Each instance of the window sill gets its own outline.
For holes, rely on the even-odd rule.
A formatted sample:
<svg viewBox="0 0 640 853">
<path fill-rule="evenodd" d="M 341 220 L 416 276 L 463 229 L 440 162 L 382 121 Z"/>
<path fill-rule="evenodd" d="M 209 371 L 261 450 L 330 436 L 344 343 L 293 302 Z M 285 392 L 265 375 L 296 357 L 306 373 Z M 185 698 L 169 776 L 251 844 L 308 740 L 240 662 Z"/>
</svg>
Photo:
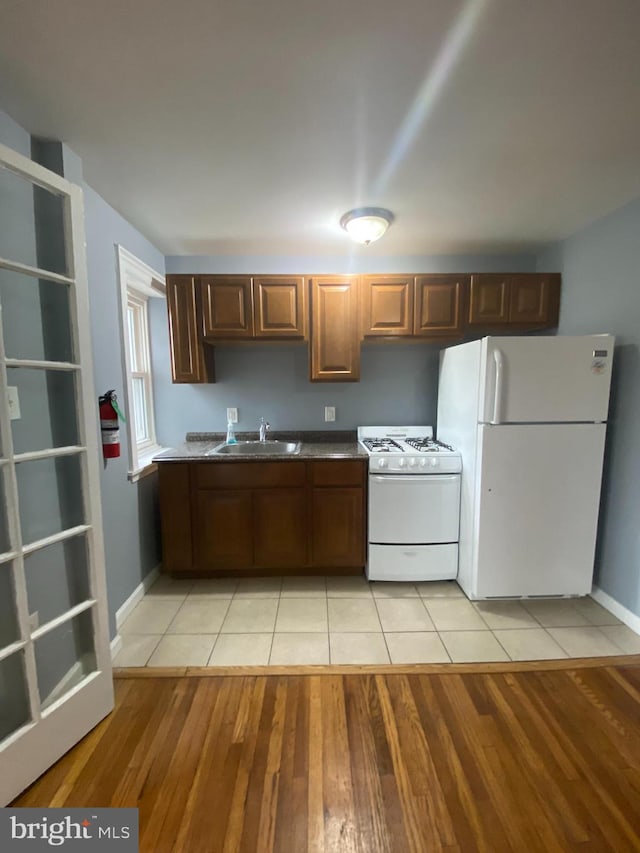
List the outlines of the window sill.
<svg viewBox="0 0 640 853">
<path fill-rule="evenodd" d="M 128 472 L 128 480 L 133 483 L 137 482 L 141 479 L 154 473 L 157 471 L 157 464 L 152 461 L 155 456 L 167 449 L 166 447 L 156 446 L 146 451 L 139 457 L 137 467 L 133 470 Z"/>
</svg>

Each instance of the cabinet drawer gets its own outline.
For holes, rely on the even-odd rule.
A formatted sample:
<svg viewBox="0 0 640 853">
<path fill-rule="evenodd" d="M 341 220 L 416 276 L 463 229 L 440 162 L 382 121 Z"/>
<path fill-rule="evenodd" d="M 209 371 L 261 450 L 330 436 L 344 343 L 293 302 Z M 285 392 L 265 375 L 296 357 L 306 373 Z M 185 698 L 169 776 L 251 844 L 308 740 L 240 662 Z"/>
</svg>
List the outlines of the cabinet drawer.
<svg viewBox="0 0 640 853">
<path fill-rule="evenodd" d="M 246 462 L 240 461 L 228 463 L 215 462 L 195 464 L 195 486 L 200 489 L 215 488 L 231 489 L 238 488 L 258 488 L 296 486 L 303 486 L 305 482 L 305 463 L 300 461 L 294 462 Z"/>
<path fill-rule="evenodd" d="M 311 463 L 312 468 L 311 475 L 311 481 L 314 486 L 363 486 L 366 470 L 366 462 L 356 460 L 324 460 Z"/>
</svg>

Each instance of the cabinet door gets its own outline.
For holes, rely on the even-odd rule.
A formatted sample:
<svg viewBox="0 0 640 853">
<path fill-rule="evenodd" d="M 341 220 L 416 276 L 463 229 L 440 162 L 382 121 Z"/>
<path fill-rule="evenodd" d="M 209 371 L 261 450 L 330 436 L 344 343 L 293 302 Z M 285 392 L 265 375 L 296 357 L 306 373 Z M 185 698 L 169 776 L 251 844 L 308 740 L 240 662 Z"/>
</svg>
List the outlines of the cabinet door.
<svg viewBox="0 0 640 853">
<path fill-rule="evenodd" d="M 509 323 L 510 293 L 510 282 L 511 276 L 495 274 L 479 274 L 471 276 L 470 293 L 469 326 L 494 326 Z"/>
<path fill-rule="evenodd" d="M 445 336 L 454 337 L 462 334 L 463 308 L 464 300 L 469 284 L 469 276 L 447 275 L 426 275 L 415 278 L 415 302 L 413 334 L 420 336 Z"/>
<path fill-rule="evenodd" d="M 189 275 L 168 275 L 166 279 L 166 289 L 169 330 L 172 379 L 174 383 L 204 383 L 214 381 L 213 348 L 202 341 L 200 310 L 200 295 L 198 291 L 197 277 Z"/>
<path fill-rule="evenodd" d="M 306 294 L 304 277 L 298 276 L 261 276 L 253 279 L 253 296 L 255 328 L 255 337 L 268 337 L 306 339 Z"/>
<path fill-rule="evenodd" d="M 509 323 L 530 326 L 539 326 L 552 327 L 557 325 L 559 309 L 560 274 L 518 274 L 511 277 Z"/>
<path fill-rule="evenodd" d="M 253 567 L 252 494 L 250 490 L 197 490 L 195 494 L 195 516 L 194 537 L 195 569 L 209 568 L 221 570 L 246 569 Z"/>
<path fill-rule="evenodd" d="M 358 381 L 360 374 L 360 346 L 358 328 L 358 276 L 321 276 L 311 279 L 312 321 L 311 348 L 311 381 Z"/>
<path fill-rule="evenodd" d="M 213 276 L 201 276 L 203 315 L 203 331 L 205 336 L 221 338 L 244 338 L 253 337 L 254 331 L 253 324 L 252 281 L 250 276 L 217 275 Z"/>
<path fill-rule="evenodd" d="M 360 567 L 365 565 L 365 534 L 364 491 L 360 488 L 327 488 L 314 488 L 312 495 L 312 509 L 311 562 L 314 567 Z"/>
<path fill-rule="evenodd" d="M 159 500 L 161 523 L 162 551 L 162 567 L 164 572 L 173 574 L 192 571 L 192 546 L 190 500 L 190 463 L 168 463 L 158 464 L 159 488 Z"/>
<path fill-rule="evenodd" d="M 367 337 L 374 336 L 404 336 L 413 334 L 413 278 L 402 276 L 363 276 L 361 285 L 362 299 L 362 335 Z"/>
<path fill-rule="evenodd" d="M 256 567 L 273 568 L 298 567 L 302 569 L 307 563 L 307 528 L 305 489 L 271 490 L 264 489 L 253 491 L 253 514 L 254 560 Z"/>
</svg>

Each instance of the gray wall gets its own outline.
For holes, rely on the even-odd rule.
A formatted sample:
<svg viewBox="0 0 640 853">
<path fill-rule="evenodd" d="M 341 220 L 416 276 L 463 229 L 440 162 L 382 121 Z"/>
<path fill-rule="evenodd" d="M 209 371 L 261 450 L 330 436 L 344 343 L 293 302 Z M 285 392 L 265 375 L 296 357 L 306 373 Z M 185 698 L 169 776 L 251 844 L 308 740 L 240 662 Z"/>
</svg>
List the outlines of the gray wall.
<svg viewBox="0 0 640 853">
<path fill-rule="evenodd" d="M 166 305 L 155 304 L 151 316 L 155 400 L 159 417 L 157 427 L 161 444 L 178 445 L 188 431 L 218 431 L 226 429 L 226 407 L 239 407 L 238 431 L 257 430 L 259 419 L 263 415 L 275 429 L 353 429 L 359 425 L 435 423 L 439 344 L 365 344 L 362 348 L 361 381 L 357 383 L 311 383 L 308 378 L 309 366 L 307 346 L 302 344 L 255 344 L 215 346 L 217 383 L 209 385 L 172 385 L 170 377 Z M 328 257 L 167 257 L 167 272 L 285 273 L 434 272 L 531 271 L 535 270 L 535 257 L 526 255 L 389 257 L 367 259 L 366 250 L 358 250 L 359 256 Z M 336 407 L 336 423 L 324 423 L 324 408 L 327 404 Z"/>
<path fill-rule="evenodd" d="M 120 309 L 120 294 L 117 273 L 115 244 L 119 244 L 160 273 L 164 272 L 164 256 L 95 192 L 85 184 L 85 218 L 94 376 L 96 395 L 115 387 L 120 399 L 124 401 L 125 368 L 121 358 L 119 317 Z M 131 485 L 127 479 L 128 450 L 125 431 L 121 430 L 122 449 L 120 458 L 108 462 L 101 475 L 101 484 L 111 633 L 115 634 L 115 612 L 150 570 L 160 563 L 159 524 L 157 506 L 157 474 Z"/>
<path fill-rule="evenodd" d="M 640 538 L 638 532 L 638 509 L 640 505 L 640 253 L 640 198 L 540 254 L 537 262 L 538 270 L 559 270 L 563 277 L 559 334 L 612 333 L 616 338 L 609 425 L 607 437 L 595 582 L 601 589 L 635 614 L 640 616 Z"/>
</svg>

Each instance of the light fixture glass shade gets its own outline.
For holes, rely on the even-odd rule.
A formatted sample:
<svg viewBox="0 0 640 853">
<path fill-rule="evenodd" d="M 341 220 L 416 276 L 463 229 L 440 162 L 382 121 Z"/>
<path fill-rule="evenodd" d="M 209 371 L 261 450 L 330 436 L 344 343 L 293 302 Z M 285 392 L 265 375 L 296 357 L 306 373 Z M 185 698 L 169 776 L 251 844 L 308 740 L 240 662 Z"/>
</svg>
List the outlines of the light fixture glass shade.
<svg viewBox="0 0 640 853">
<path fill-rule="evenodd" d="M 342 216 L 340 223 L 354 241 L 367 245 L 382 237 L 393 220 L 393 214 L 388 210 L 381 208 L 359 208 L 350 211 Z"/>
</svg>

